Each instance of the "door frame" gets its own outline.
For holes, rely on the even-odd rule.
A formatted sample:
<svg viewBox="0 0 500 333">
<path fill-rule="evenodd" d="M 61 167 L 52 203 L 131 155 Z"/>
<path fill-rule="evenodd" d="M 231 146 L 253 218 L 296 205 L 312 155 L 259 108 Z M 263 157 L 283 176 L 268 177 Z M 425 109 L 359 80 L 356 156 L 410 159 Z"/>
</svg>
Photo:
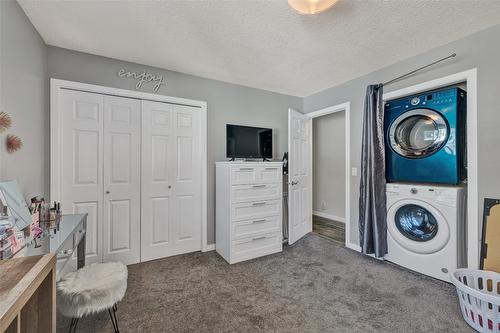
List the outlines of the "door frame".
<svg viewBox="0 0 500 333">
<path fill-rule="evenodd" d="M 351 216 L 350 211 L 350 183 L 351 185 L 350 176 L 351 163 L 350 160 L 350 101 L 331 106 L 311 112 L 304 114 L 313 119 L 326 115 L 344 111 L 345 113 L 344 121 L 345 131 L 345 157 L 346 155 L 345 164 L 345 216 L 344 220 L 345 224 L 345 246 L 354 250 L 359 251 L 360 249 L 359 245 L 351 242 L 350 235 L 350 223 L 351 225 L 350 216 Z M 311 187 L 311 206 L 312 208 L 313 182 L 313 157 L 310 161 L 311 175 L 310 185 Z M 313 141 L 312 139 L 313 131 L 312 127 L 310 132 L 311 152 L 313 151 Z"/>
<path fill-rule="evenodd" d="M 183 105 L 199 108 L 201 115 L 202 134 L 201 135 L 202 170 L 201 179 L 202 191 L 201 195 L 202 205 L 201 237 L 202 241 L 201 246 L 201 251 L 206 252 L 214 249 L 214 244 L 208 245 L 207 240 L 208 228 L 207 224 L 208 210 L 208 192 L 207 179 L 208 169 L 207 146 L 208 139 L 207 132 L 207 102 L 148 93 L 137 91 L 115 88 L 51 78 L 50 81 L 50 194 L 50 202 L 59 200 L 61 193 L 61 180 L 62 158 L 61 154 L 62 150 L 62 120 L 59 104 L 62 89 L 93 93 L 160 102 L 172 104 Z"/>
<path fill-rule="evenodd" d="M 467 135 L 467 201 L 467 262 L 468 268 L 475 269 L 479 269 L 479 261 L 481 242 L 481 212 L 479 208 L 478 175 L 478 148 L 477 101 L 477 67 L 471 69 L 396 90 L 383 94 L 383 102 L 400 97 L 406 96 L 465 82 L 467 93 Z"/>
</svg>

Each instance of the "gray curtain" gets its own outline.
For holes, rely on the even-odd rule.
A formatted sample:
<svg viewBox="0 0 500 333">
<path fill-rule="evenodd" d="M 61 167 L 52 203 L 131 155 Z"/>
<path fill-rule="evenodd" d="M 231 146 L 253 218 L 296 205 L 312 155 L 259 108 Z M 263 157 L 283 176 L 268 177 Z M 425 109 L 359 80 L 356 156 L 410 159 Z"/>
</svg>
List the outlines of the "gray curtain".
<svg viewBox="0 0 500 333">
<path fill-rule="evenodd" d="M 383 88 L 382 83 L 377 85 L 371 85 L 367 87 L 364 109 L 361 167 L 360 196 L 359 199 L 359 221 L 360 243 L 363 253 L 369 254 L 373 254 L 377 257 L 383 257 L 387 252 L 387 235 L 385 177 L 384 121 Z"/>
</svg>

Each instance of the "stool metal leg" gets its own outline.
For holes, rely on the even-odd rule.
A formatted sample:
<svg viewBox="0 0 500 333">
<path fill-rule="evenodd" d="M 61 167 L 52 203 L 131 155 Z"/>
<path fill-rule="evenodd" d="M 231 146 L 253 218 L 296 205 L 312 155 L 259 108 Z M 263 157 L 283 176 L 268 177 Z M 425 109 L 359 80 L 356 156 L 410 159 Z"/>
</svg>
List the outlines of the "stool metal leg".
<svg viewBox="0 0 500 333">
<path fill-rule="evenodd" d="M 117 307 L 116 303 L 111 309 L 108 309 L 109 314 L 113 325 L 114 331 L 115 333 L 119 333 L 118 323 L 116 315 Z"/>
<path fill-rule="evenodd" d="M 76 331 L 77 326 L 79 319 L 80 318 L 71 318 L 70 328 L 69 329 L 69 333 L 75 333 Z"/>
</svg>

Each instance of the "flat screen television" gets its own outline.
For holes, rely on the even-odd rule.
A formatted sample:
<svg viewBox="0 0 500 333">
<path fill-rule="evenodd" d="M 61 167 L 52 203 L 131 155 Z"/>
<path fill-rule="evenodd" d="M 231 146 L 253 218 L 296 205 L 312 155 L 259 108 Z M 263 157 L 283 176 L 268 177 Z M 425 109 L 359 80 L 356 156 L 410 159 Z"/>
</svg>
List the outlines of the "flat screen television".
<svg viewBox="0 0 500 333">
<path fill-rule="evenodd" d="M 272 129 L 226 124 L 226 141 L 227 143 L 226 154 L 228 158 L 254 158 L 271 159 L 272 157 L 273 144 L 272 140 L 273 138 Z"/>
</svg>

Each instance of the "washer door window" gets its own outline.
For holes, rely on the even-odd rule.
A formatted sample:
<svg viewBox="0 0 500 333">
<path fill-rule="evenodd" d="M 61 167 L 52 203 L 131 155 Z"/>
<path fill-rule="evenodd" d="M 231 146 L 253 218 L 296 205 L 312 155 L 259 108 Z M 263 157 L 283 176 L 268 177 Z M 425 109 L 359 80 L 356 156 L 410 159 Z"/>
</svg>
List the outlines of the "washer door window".
<svg viewBox="0 0 500 333">
<path fill-rule="evenodd" d="M 434 238 L 438 231 L 438 224 L 434 216 L 426 209 L 418 205 L 411 204 L 400 207 L 395 214 L 395 224 L 400 233 L 411 240 L 419 242 L 425 242 Z"/>
<path fill-rule="evenodd" d="M 389 129 L 389 138 L 390 144 L 395 152 L 404 157 L 417 159 L 427 157 L 433 154 L 443 147 L 447 140 L 449 133 L 447 122 L 441 114 L 435 111 L 428 109 L 415 109 L 404 113 L 394 120 Z"/>
<path fill-rule="evenodd" d="M 392 238 L 396 243 L 404 249 L 415 253 L 424 254 L 428 254 L 437 252 L 444 248 L 449 242 L 451 233 L 450 227 L 447 221 L 440 211 L 434 207 L 431 203 L 425 201 L 411 198 L 413 199 L 400 199 L 388 207 L 387 218 L 388 237 Z"/>
</svg>

